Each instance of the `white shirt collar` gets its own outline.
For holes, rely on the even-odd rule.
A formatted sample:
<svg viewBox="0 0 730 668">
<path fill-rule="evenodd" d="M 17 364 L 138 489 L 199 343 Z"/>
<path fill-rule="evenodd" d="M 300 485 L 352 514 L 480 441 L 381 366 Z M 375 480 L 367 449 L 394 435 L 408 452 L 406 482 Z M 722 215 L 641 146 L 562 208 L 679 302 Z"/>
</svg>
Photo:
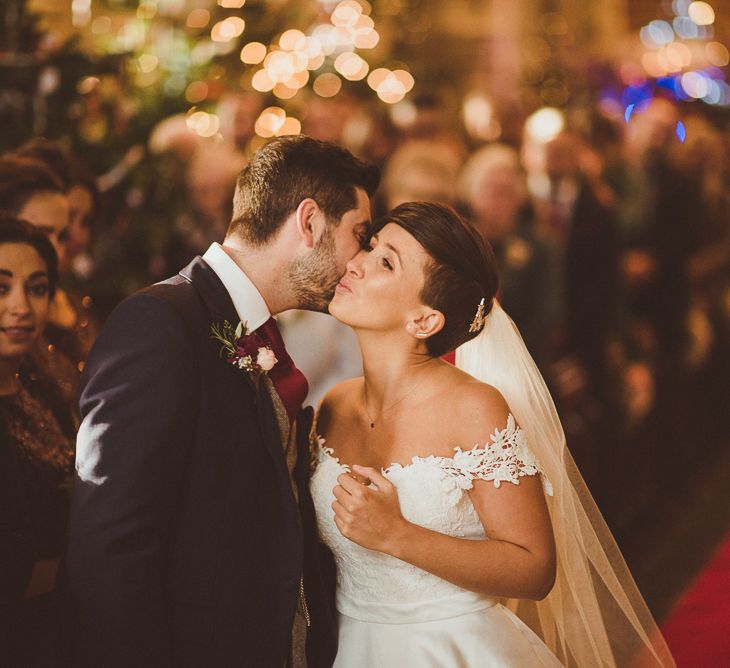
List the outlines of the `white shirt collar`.
<svg viewBox="0 0 730 668">
<path fill-rule="evenodd" d="M 256 330 L 268 320 L 271 316 L 269 309 L 257 288 L 244 272 L 225 251 L 220 244 L 213 242 L 203 256 L 203 260 L 207 263 L 220 279 L 230 296 L 240 320 L 245 323 L 250 332 Z"/>
</svg>

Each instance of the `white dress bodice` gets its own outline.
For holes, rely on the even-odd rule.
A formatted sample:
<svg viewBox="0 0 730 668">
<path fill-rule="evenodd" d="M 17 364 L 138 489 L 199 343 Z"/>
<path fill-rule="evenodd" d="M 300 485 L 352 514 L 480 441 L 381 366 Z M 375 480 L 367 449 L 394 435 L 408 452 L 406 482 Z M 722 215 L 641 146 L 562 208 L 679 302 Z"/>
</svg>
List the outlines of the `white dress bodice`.
<svg viewBox="0 0 730 668">
<path fill-rule="evenodd" d="M 338 476 L 347 469 L 320 437 L 318 444 L 317 466 L 310 483 L 321 538 L 333 552 L 337 566 L 337 606 L 339 611 L 367 621 L 425 621 L 493 605 L 495 601 L 470 592 L 397 558 L 361 547 L 340 534 L 333 520 L 333 490 Z M 393 464 L 381 472 L 396 487 L 403 516 L 411 522 L 444 534 L 470 539 L 486 539 L 485 532 L 467 492 L 473 487 L 474 480 L 489 480 L 497 487 L 506 482 L 518 484 L 521 476 L 539 474 L 539 466 L 525 441 L 524 434 L 510 414 L 506 428 L 494 432 L 487 444 L 467 450 L 455 448 L 453 457 L 414 457 L 408 465 Z M 549 484 L 543 477 L 546 492 L 551 493 Z"/>
</svg>

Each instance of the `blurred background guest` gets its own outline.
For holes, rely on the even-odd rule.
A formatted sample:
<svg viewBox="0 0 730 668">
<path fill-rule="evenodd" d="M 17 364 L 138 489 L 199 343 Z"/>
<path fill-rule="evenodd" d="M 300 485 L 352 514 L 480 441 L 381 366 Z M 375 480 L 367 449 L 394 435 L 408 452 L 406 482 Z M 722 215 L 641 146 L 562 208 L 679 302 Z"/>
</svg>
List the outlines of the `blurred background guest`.
<svg viewBox="0 0 730 668">
<path fill-rule="evenodd" d="M 74 433 L 73 421 L 64 404 L 58 401 L 58 390 L 53 379 L 28 370 L 33 344 L 43 335 L 58 277 L 56 254 L 47 236 L 31 225 L 0 213 L 0 644 L 3 648 L 3 664 L 10 666 L 55 666 L 63 621 L 54 588 L 60 557 L 64 548 L 74 459 L 73 447 Z"/>
<path fill-rule="evenodd" d="M 70 220 L 70 206 L 63 183 L 46 164 L 37 159 L 8 153 L 0 156 L 0 211 L 5 211 L 29 223 L 46 235 L 53 246 L 58 258 L 65 258 Z M 84 360 L 94 340 L 95 328 L 88 312 L 90 304 L 77 295 L 71 297 L 67 292 L 59 288 L 54 291 L 46 328 L 41 338 L 36 342 L 33 358 L 41 373 L 53 375 L 57 380 L 65 398 L 69 405 L 75 404 L 77 387 Z"/>
<path fill-rule="evenodd" d="M 62 181 L 51 168 L 38 159 L 8 153 L 0 156 L 0 209 L 9 212 L 39 228 L 50 240 L 59 258 L 65 258 L 65 244 L 70 223 L 70 204 Z"/>
<path fill-rule="evenodd" d="M 499 301 L 517 324 L 529 350 L 538 364 L 544 368 L 548 358 L 548 328 L 550 324 L 549 302 L 559 286 L 551 284 L 549 246 L 537 233 L 527 191 L 525 177 L 520 164 L 518 151 L 504 144 L 492 144 L 479 149 L 470 156 L 460 176 L 460 194 L 471 221 L 494 249 L 500 271 Z"/>
<path fill-rule="evenodd" d="M 547 140 L 532 145 L 523 153 L 528 169 L 528 183 L 535 212 L 537 234 L 549 247 L 548 279 L 553 285 L 548 299 L 549 325 L 546 331 L 551 361 L 548 377 L 564 416 L 574 455 L 595 496 L 605 505 L 614 486 L 609 474 L 608 458 L 615 455 L 614 445 L 618 434 L 618 359 L 621 349 L 620 309 L 622 293 L 619 278 L 620 237 L 611 199 L 592 168 L 591 155 L 578 134 L 566 128 Z"/>
<path fill-rule="evenodd" d="M 671 375 L 680 370 L 686 336 L 686 321 L 689 305 L 689 285 L 687 277 L 687 262 L 692 249 L 693 220 L 699 211 L 699 191 L 691 186 L 690 178 L 674 164 L 670 151 L 675 135 L 678 113 L 677 107 L 666 99 L 654 99 L 629 127 L 626 148 L 627 175 L 631 183 L 628 195 L 622 199 L 620 214 L 625 250 L 622 263 L 630 321 L 631 342 L 643 356 L 651 360 L 658 373 Z"/>
<path fill-rule="evenodd" d="M 51 344 L 77 367 L 82 366 L 99 330 L 99 321 L 94 311 L 92 299 L 87 292 L 94 279 L 95 265 L 91 250 L 94 222 L 99 213 L 99 194 L 94 178 L 82 162 L 59 143 L 37 138 L 21 146 L 15 153 L 38 160 L 51 170 L 63 185 L 69 207 L 69 223 L 61 237 L 61 251 L 59 255 L 60 286 L 52 303 L 46 337 Z"/>
<path fill-rule="evenodd" d="M 71 152 L 59 143 L 40 137 L 25 143 L 14 151 L 18 155 L 33 158 L 45 164 L 62 183 L 69 205 L 69 224 L 64 233 L 64 253 L 59 265 L 59 272 L 64 280 L 80 283 L 89 278 L 93 271 L 93 261 L 90 254 L 94 223 L 99 214 L 99 192 L 92 174 L 81 161 L 75 158 Z"/>
<path fill-rule="evenodd" d="M 245 156 L 228 144 L 204 142 L 193 151 L 185 167 L 184 186 L 186 191 L 188 206 L 177 217 L 164 251 L 164 267 L 160 275 L 169 275 L 184 267 L 197 255 L 202 255 L 213 242 L 221 242 L 225 236 L 232 213 L 232 199 L 237 177 L 246 162 Z"/>
<path fill-rule="evenodd" d="M 255 130 L 255 123 L 263 108 L 263 100 L 259 94 L 252 92 L 228 92 L 222 96 L 218 104 L 218 113 L 220 117 L 221 133 L 233 146 L 235 150 L 249 157 L 253 147 L 251 143 L 257 136 Z"/>
<path fill-rule="evenodd" d="M 565 355 L 572 357 L 580 367 L 594 394 L 601 399 L 606 397 L 609 345 L 617 335 L 620 292 L 618 277 L 619 243 L 618 228 L 609 202 L 603 200 L 582 169 L 580 159 L 582 146 L 577 136 L 565 131 L 543 145 L 546 192 L 533 193 L 541 236 L 550 244 L 555 261 L 554 276 L 558 283 L 553 306 L 553 325 L 554 345 Z"/>
<path fill-rule="evenodd" d="M 417 201 L 433 201 L 454 206 L 457 198 L 457 180 L 461 163 L 460 156 L 451 144 L 433 140 L 413 140 L 402 144 L 391 155 L 385 168 L 380 196 L 382 200 L 383 212 L 387 211 L 404 202 Z"/>
<path fill-rule="evenodd" d="M 9 154 L 0 155 L 0 211 L 8 213 L 31 224 L 48 237 L 58 257 L 64 257 L 66 235 L 69 222 L 69 204 L 62 183 L 46 165 L 36 159 Z M 45 330 L 35 343 L 32 358 L 41 375 L 55 376 L 65 400 L 70 406 L 75 404 L 80 371 L 76 351 L 80 346 L 73 345 L 71 355 L 66 349 L 57 349 L 49 337 L 65 330 L 50 324 L 51 307 Z M 61 304 L 65 306 L 69 301 L 63 297 L 58 297 Z M 52 303 L 60 292 L 55 290 Z"/>
</svg>

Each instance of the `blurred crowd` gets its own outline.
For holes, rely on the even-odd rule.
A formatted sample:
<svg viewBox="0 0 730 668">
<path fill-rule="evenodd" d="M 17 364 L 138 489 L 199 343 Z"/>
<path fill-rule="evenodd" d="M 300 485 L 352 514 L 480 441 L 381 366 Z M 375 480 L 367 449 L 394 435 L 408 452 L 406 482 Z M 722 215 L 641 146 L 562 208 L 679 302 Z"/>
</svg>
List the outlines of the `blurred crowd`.
<svg viewBox="0 0 730 668">
<path fill-rule="evenodd" d="M 536 137 L 511 118 L 515 131 L 501 140 L 479 143 L 468 139 L 438 97 L 418 97 L 402 119 L 367 113 L 355 99 L 313 100 L 303 120 L 303 133 L 340 143 L 383 169 L 383 182 L 375 203 L 375 216 L 404 201 L 429 200 L 448 203 L 466 215 L 495 250 L 501 269 L 500 303 L 516 322 L 555 396 L 574 457 L 609 521 L 619 533 L 670 489 L 680 494 L 682 480 L 697 470 L 728 433 L 724 405 L 730 377 L 730 134 L 695 110 L 689 116 L 668 100 L 654 99 L 625 122 L 588 109 L 579 122 Z M 160 122 L 145 146 L 133 146 L 111 171 L 95 175 L 62 143 L 39 138 L 0 156 L 0 327 L 12 328 L 10 310 L 22 310 L 15 348 L 0 351 L 0 436 L 25 448 L 0 486 L 1 538 L 3 600 L 34 600 L 23 614 L 42 614 L 44 597 L 51 591 L 60 554 L 73 461 L 77 386 L 86 356 L 103 319 L 120 300 L 138 288 L 173 274 L 225 234 L 236 177 L 256 144 L 255 123 L 264 105 L 260 96 L 246 94 L 227 97 L 220 103 L 221 138 L 203 139 L 190 130 L 183 115 Z M 289 351 L 310 380 L 312 404 L 336 381 L 361 373 L 355 336 L 323 314 L 286 313 L 280 318 Z M 45 293 L 29 291 L 31 269 L 44 276 Z M 681 112 L 685 137 L 680 142 L 676 131 Z M 38 232 L 50 242 L 51 252 L 38 240 Z"/>
</svg>

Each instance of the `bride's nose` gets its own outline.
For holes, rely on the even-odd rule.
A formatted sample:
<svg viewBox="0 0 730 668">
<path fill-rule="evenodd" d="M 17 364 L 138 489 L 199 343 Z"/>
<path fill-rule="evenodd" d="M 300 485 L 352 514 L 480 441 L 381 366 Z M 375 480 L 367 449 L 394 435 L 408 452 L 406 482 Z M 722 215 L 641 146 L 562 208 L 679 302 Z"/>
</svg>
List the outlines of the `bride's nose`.
<svg viewBox="0 0 730 668">
<path fill-rule="evenodd" d="M 364 251 L 360 251 L 349 261 L 346 264 L 346 274 L 357 278 L 361 278 L 363 274 L 363 259 L 366 254 Z"/>
</svg>

